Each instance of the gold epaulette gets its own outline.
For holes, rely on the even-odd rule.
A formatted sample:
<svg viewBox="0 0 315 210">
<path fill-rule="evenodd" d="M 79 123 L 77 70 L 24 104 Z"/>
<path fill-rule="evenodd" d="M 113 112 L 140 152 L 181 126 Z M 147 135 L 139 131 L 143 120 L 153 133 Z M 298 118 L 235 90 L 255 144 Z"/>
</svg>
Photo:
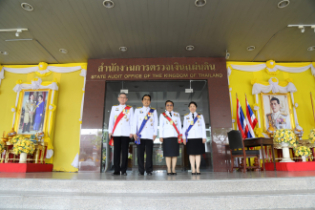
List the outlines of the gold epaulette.
<svg viewBox="0 0 315 210">
<path fill-rule="evenodd" d="M 138 107 L 135 109 L 141 109 L 143 107 Z"/>
<path fill-rule="evenodd" d="M 202 113 L 197 113 L 200 115 L 202 115 Z"/>
<path fill-rule="evenodd" d="M 112 106 L 119 106 L 119 104 L 115 105 Z"/>
<path fill-rule="evenodd" d="M 189 113 L 188 113 L 183 116 L 185 116 L 189 115 Z"/>
<path fill-rule="evenodd" d="M 128 105 L 125 106 L 132 108 L 132 106 Z"/>
<path fill-rule="evenodd" d="M 155 108 L 150 107 L 150 108 L 155 110 Z"/>
</svg>

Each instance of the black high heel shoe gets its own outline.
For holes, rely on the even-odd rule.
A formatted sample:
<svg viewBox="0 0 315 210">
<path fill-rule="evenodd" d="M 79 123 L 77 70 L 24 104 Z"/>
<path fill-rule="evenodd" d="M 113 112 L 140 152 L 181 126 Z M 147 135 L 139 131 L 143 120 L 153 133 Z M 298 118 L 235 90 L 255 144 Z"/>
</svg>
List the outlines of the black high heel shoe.
<svg viewBox="0 0 315 210">
<path fill-rule="evenodd" d="M 167 175 L 172 175 L 172 173 L 167 173 Z"/>
</svg>

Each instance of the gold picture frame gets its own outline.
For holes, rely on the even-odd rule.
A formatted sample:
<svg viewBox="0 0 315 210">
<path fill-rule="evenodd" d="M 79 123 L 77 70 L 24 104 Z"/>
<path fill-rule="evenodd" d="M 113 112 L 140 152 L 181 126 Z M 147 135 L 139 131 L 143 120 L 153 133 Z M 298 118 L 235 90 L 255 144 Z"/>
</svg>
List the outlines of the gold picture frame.
<svg viewBox="0 0 315 210">
<path fill-rule="evenodd" d="M 264 131 L 268 133 L 272 133 L 273 132 L 277 129 L 289 129 L 294 130 L 295 126 L 294 121 L 292 105 L 290 95 L 289 93 L 261 93 L 261 100 L 263 113 Z"/>
</svg>

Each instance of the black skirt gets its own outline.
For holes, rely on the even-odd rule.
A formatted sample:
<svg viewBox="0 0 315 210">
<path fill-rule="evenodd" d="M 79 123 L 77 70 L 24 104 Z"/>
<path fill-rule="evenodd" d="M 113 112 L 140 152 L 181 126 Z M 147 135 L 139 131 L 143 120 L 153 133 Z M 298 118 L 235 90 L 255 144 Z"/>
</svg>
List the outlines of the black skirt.
<svg viewBox="0 0 315 210">
<path fill-rule="evenodd" d="M 174 138 L 163 138 L 163 156 L 166 157 L 172 157 L 179 156 L 179 149 L 178 138 L 176 137 L 172 137 Z"/>
<path fill-rule="evenodd" d="M 197 138 L 199 139 L 188 139 L 188 142 L 186 143 L 187 153 L 189 155 L 200 155 L 205 153 L 205 145 L 206 144 L 202 143 L 202 138 Z"/>
</svg>

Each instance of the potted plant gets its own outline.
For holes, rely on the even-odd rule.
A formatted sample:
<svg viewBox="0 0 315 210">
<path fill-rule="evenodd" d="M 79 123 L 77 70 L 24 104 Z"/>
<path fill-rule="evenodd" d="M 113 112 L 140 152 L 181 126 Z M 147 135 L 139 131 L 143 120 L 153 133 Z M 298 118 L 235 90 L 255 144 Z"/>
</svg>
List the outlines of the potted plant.
<svg viewBox="0 0 315 210">
<path fill-rule="evenodd" d="M 26 138 L 22 137 L 14 145 L 13 150 L 15 154 L 20 154 L 20 159 L 19 163 L 26 163 L 27 158 L 27 154 L 33 154 L 35 149 L 35 144 L 34 146 L 33 142 Z"/>
<path fill-rule="evenodd" d="M 291 147 L 295 148 L 296 146 L 296 137 L 293 131 L 289 129 L 277 129 L 274 135 L 274 143 L 280 144 L 282 148 L 282 153 L 283 157 L 281 161 L 279 162 L 293 162 L 295 161 L 291 160 L 289 151 L 289 147 Z"/>
<path fill-rule="evenodd" d="M 20 139 L 24 138 L 22 137 L 24 136 L 19 135 L 12 137 L 9 141 L 10 145 L 12 145 L 16 144 L 19 140 Z"/>
<path fill-rule="evenodd" d="M 306 162 L 306 158 L 310 155 L 311 155 L 311 151 L 310 148 L 309 148 L 305 146 L 300 146 L 296 148 L 295 151 L 295 155 L 297 156 L 301 156 L 302 158 L 302 162 Z"/>
</svg>

